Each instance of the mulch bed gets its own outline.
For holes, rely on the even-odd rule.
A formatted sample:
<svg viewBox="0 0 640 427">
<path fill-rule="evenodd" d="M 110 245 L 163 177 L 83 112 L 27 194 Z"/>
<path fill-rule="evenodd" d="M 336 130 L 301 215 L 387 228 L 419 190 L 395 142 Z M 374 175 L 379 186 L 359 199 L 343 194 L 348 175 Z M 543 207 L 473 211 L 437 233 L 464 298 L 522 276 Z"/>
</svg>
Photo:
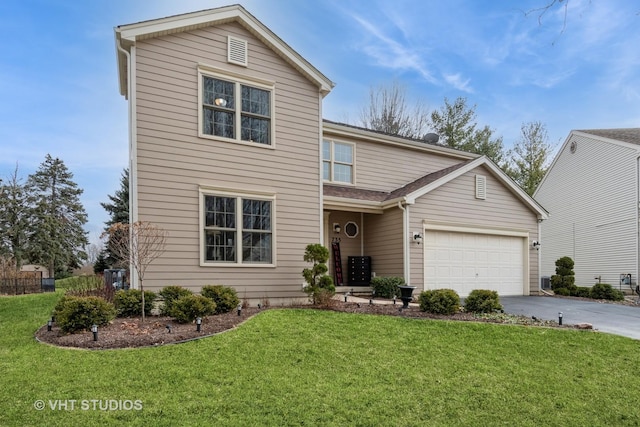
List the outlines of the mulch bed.
<svg viewBox="0 0 640 427">
<path fill-rule="evenodd" d="M 39 341 L 58 346 L 86 349 L 110 349 L 158 346 L 177 343 L 206 337 L 232 329 L 258 313 L 271 308 L 246 307 L 242 310 L 240 317 L 235 310 L 228 313 L 207 317 L 202 320 L 201 331 L 197 332 L 195 323 L 180 324 L 168 317 L 148 316 L 142 324 L 140 318 L 117 318 L 108 325 L 99 328 L 97 341 L 93 341 L 93 333 L 88 331 L 71 334 L 63 334 L 55 323 L 49 332 L 46 325 L 37 330 L 35 336 Z M 513 324 L 543 327 L 574 328 L 589 329 L 591 325 L 566 325 L 560 326 L 557 322 L 499 313 L 488 315 L 475 315 L 471 313 L 460 312 L 453 315 L 438 315 L 422 312 L 418 307 L 412 306 L 407 309 L 401 309 L 402 305 L 399 301 L 397 305 L 390 304 L 345 302 L 334 300 L 329 307 L 320 308 L 307 305 L 303 306 L 291 306 L 291 308 L 321 309 L 352 313 L 399 316 L 409 318 L 417 318 Z"/>
</svg>

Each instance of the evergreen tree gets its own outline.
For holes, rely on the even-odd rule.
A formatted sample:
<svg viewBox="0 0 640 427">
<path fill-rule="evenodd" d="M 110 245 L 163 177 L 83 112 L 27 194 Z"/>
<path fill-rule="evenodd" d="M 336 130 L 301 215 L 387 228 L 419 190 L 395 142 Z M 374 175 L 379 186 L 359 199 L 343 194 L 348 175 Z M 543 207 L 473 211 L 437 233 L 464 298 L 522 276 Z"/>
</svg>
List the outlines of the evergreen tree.
<svg viewBox="0 0 640 427">
<path fill-rule="evenodd" d="M 28 246 L 28 235 L 30 210 L 28 206 L 27 199 L 24 186 L 18 176 L 18 167 L 17 164 L 13 173 L 4 185 L 0 179 L 0 255 L 6 255 L 14 261 L 16 271 L 19 271 L 22 265 L 26 260 L 26 250 Z"/>
<path fill-rule="evenodd" d="M 87 215 L 79 199 L 83 191 L 72 179 L 73 175 L 67 168 L 61 159 L 53 158 L 48 153 L 45 159 L 36 172 L 28 177 L 26 186 L 29 202 L 33 209 L 30 227 L 29 242 L 29 257 L 32 262 L 40 263 L 47 266 L 51 277 L 59 273 L 64 274 L 71 269 L 80 267 L 86 258 L 85 247 L 88 243 L 87 235 L 83 228 L 87 221 Z"/>
<path fill-rule="evenodd" d="M 108 195 L 110 202 L 100 204 L 106 210 L 110 217 L 105 223 L 105 231 L 108 231 L 111 226 L 118 223 L 125 224 L 129 224 L 129 169 L 124 169 L 121 176 L 120 188 L 116 191 L 114 195 Z M 107 240 L 105 252 L 106 262 L 110 267 L 119 266 L 128 264 L 128 260 L 121 260 L 114 251 L 111 241 L 111 235 L 107 233 Z"/>
<path fill-rule="evenodd" d="M 499 165 L 503 164 L 504 151 L 501 137 L 493 138 L 493 131 L 487 126 L 477 129 L 475 106 L 469 108 L 466 103 L 466 98 L 458 97 L 452 105 L 446 97 L 443 106 L 440 111 L 434 110 L 431 114 L 431 128 L 440 135 L 440 142 L 453 148 L 486 156 Z"/>
<path fill-rule="evenodd" d="M 521 138 L 508 153 L 511 160 L 508 170 L 508 174 L 516 181 L 527 194 L 532 195 L 543 178 L 546 172 L 547 165 L 552 148 L 548 141 L 548 137 L 545 125 L 538 121 L 523 124 L 521 127 Z"/>
<path fill-rule="evenodd" d="M 106 250 L 104 250 L 99 253 L 93 266 L 93 270 L 95 274 L 101 274 L 105 271 L 104 270 L 109 268 L 109 265 L 107 261 L 107 257 Z"/>
</svg>

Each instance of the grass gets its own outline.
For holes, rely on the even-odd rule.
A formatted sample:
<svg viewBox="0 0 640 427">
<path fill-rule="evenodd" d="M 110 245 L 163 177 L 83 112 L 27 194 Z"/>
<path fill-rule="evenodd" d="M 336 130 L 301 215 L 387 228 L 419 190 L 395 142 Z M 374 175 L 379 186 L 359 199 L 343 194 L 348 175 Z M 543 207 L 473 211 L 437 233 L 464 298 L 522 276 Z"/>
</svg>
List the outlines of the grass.
<svg viewBox="0 0 640 427">
<path fill-rule="evenodd" d="M 508 425 L 531 426 L 549 425 L 582 426 L 640 425 L 638 366 L 640 362 L 640 342 L 626 338 L 587 332 L 474 323 L 420 320 L 309 310 L 267 310 L 231 332 L 185 344 L 134 350 L 87 351 L 56 348 L 35 342 L 33 332 L 46 321 L 59 293 L 0 298 L 0 425 L 101 425 L 185 425 L 252 425 L 411 426 Z M 141 401 L 142 410 L 103 410 L 82 409 L 81 400 Z M 67 410 L 52 410 L 48 404 L 67 400 Z M 47 407 L 40 411 L 33 408 L 36 401 L 42 399 Z M 70 400 L 78 401 L 72 411 Z"/>
</svg>

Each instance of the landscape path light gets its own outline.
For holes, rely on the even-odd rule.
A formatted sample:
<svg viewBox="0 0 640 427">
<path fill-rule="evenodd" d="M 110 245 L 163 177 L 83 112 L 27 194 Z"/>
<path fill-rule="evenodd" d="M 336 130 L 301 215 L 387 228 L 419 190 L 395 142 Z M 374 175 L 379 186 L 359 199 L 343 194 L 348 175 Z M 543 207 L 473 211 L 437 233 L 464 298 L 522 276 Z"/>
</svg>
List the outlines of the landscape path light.
<svg viewBox="0 0 640 427">
<path fill-rule="evenodd" d="M 98 326 L 95 324 L 93 324 L 91 328 L 91 330 L 93 334 L 93 341 L 97 341 L 98 339 Z"/>
<path fill-rule="evenodd" d="M 202 317 L 197 317 L 196 320 L 197 332 L 201 332 Z"/>
</svg>

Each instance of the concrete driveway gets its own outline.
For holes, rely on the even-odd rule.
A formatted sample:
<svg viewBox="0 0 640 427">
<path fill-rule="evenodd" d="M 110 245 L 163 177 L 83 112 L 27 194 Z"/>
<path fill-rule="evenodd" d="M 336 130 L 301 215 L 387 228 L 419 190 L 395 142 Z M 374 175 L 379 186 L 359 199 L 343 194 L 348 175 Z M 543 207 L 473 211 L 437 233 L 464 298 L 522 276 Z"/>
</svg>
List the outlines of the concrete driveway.
<svg viewBox="0 0 640 427">
<path fill-rule="evenodd" d="M 499 298 L 505 312 L 510 314 L 532 316 L 547 320 L 558 320 L 558 313 L 563 312 L 563 324 L 589 323 L 593 325 L 594 330 L 629 337 L 640 341 L 640 306 L 628 306 L 571 299 L 542 296 L 507 296 Z"/>
</svg>

